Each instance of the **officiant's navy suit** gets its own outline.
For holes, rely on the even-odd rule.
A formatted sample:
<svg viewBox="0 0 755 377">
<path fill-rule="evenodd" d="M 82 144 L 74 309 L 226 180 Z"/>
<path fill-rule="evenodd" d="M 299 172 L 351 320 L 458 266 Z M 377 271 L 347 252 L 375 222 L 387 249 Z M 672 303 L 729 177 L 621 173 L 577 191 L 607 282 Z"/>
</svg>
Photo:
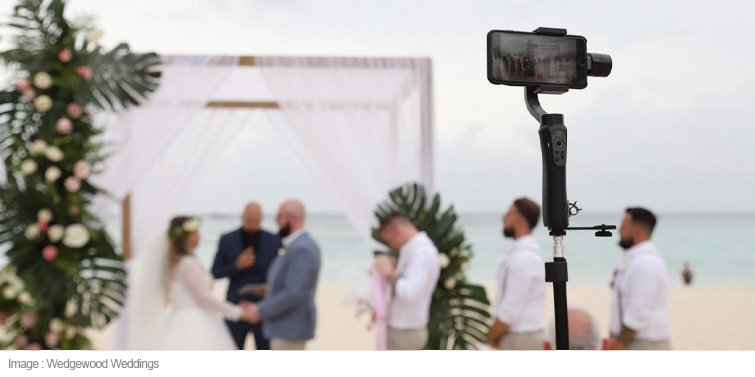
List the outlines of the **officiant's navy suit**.
<svg viewBox="0 0 755 377">
<path fill-rule="evenodd" d="M 235 264 L 237 259 L 244 249 L 244 232 L 242 227 L 235 231 L 222 235 L 220 239 L 218 249 L 213 262 L 212 273 L 215 278 L 229 278 L 227 297 L 228 302 L 237 303 L 243 300 L 257 302 L 263 298 L 252 294 L 244 295 L 239 295 L 238 291 L 243 286 L 249 284 L 263 284 L 267 282 L 269 268 L 278 254 L 278 250 L 282 248 L 282 244 L 278 236 L 260 229 L 258 242 L 255 248 L 255 265 L 248 269 L 238 271 Z M 264 336 L 262 329 L 263 323 L 252 325 L 244 321 L 225 321 L 238 348 L 242 350 L 248 332 L 252 331 L 255 338 L 256 350 L 269 350 L 269 339 Z"/>
<path fill-rule="evenodd" d="M 319 274 L 321 257 L 319 247 L 306 231 L 293 238 L 283 252 L 275 260 L 270 269 L 268 288 L 265 299 L 259 302 L 259 311 L 264 322 L 264 333 L 268 338 L 296 342 L 309 340 L 314 337 L 316 322 L 315 293 Z"/>
</svg>

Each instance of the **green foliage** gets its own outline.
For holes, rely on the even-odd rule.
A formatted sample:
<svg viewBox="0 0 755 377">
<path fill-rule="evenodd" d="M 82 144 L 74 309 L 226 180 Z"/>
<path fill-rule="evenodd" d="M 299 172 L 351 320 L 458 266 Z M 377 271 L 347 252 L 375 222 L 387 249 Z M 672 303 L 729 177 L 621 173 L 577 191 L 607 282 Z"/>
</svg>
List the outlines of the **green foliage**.
<svg viewBox="0 0 755 377">
<path fill-rule="evenodd" d="M 379 219 L 390 212 L 397 211 L 408 217 L 418 229 L 425 231 L 438 249 L 442 268 L 432 301 L 428 326 L 429 338 L 426 348 L 436 350 L 459 349 L 476 349 L 487 341 L 485 337 L 489 329 L 490 315 L 488 311 L 489 303 L 484 287 L 468 283 L 463 267 L 473 256 L 472 246 L 466 243 L 463 230 L 456 225 L 457 217 L 452 205 L 442 211 L 440 197 L 437 193 L 429 202 L 423 187 L 417 183 L 404 185 L 389 192 L 389 200 L 379 205 L 374 214 Z M 375 240 L 384 244 L 377 229 L 373 229 L 372 235 Z"/>
<path fill-rule="evenodd" d="M 117 316 L 124 300 L 126 289 L 122 259 L 117 253 L 103 223 L 90 210 L 93 198 L 104 193 L 89 181 L 90 175 L 105 158 L 98 137 L 103 131 L 93 124 L 92 110 L 116 111 L 138 104 L 157 88 L 160 76 L 158 56 L 154 53 L 134 54 L 125 43 L 106 51 L 96 43 L 98 31 L 87 24 L 70 23 L 64 16 L 65 2 L 61 0 L 21 0 L 15 8 L 9 24 L 16 47 L 0 52 L 0 60 L 15 74 L 16 80 L 0 92 L 0 153 L 7 173 L 0 180 L 0 244 L 7 248 L 8 265 L 3 269 L 4 279 L 0 279 L 0 314 L 7 338 L 0 340 L 1 348 L 86 349 L 92 345 L 83 333 L 87 328 L 101 328 Z"/>
</svg>

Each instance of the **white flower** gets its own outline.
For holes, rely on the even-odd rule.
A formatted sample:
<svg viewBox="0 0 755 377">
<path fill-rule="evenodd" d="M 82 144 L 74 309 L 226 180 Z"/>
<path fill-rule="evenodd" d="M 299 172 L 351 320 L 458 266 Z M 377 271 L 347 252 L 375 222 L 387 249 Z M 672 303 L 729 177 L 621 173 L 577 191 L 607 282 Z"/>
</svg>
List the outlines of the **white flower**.
<svg viewBox="0 0 755 377">
<path fill-rule="evenodd" d="M 183 225 L 184 230 L 189 233 L 197 231 L 199 226 L 199 222 L 200 221 L 195 218 L 191 218 L 191 219 L 186 220 Z"/>
<path fill-rule="evenodd" d="M 53 104 L 51 98 L 45 95 L 40 95 L 42 96 L 37 97 L 33 102 L 36 109 L 41 112 L 45 112 L 51 109 Z"/>
<path fill-rule="evenodd" d="M 454 288 L 456 284 L 456 280 L 452 278 L 449 278 L 445 280 L 444 284 L 445 288 L 449 289 L 449 290 Z"/>
<path fill-rule="evenodd" d="M 51 331 L 55 333 L 59 333 L 63 331 L 65 328 L 63 321 L 58 318 L 55 318 L 50 321 L 49 327 Z"/>
<path fill-rule="evenodd" d="M 77 312 L 77 306 L 75 301 L 71 300 L 67 302 L 64 312 L 65 317 L 70 317 L 74 316 Z M 75 332 L 75 327 L 70 327 L 68 330 L 74 329 Z M 72 335 L 68 335 L 68 332 L 67 337 L 71 339 Z"/>
<path fill-rule="evenodd" d="M 23 288 L 23 282 L 15 275 L 11 274 L 7 274 L 5 275 L 5 279 L 9 284 L 10 282 L 10 286 L 15 288 L 18 290 L 22 290 Z"/>
<path fill-rule="evenodd" d="M 73 327 L 69 327 L 66 331 L 66 338 L 70 339 L 75 337 L 76 333 L 76 328 L 72 326 Z M 74 313 L 72 314 L 75 314 L 75 310 Z"/>
<path fill-rule="evenodd" d="M 80 224 L 73 224 L 66 227 L 63 242 L 64 245 L 73 248 L 79 248 L 85 245 L 89 240 L 89 236 L 88 229 L 84 226 Z"/>
<path fill-rule="evenodd" d="M 28 292 L 24 292 L 19 295 L 18 299 L 21 304 L 26 305 L 30 304 L 32 300 L 31 296 Z"/>
<path fill-rule="evenodd" d="M 3 290 L 3 294 L 4 298 L 10 300 L 14 298 L 16 294 L 15 289 L 14 291 L 11 287 L 7 287 Z"/>
<path fill-rule="evenodd" d="M 103 35 L 104 34 L 102 30 L 98 29 L 92 29 L 86 36 L 86 41 L 91 44 L 97 42 Z"/>
<path fill-rule="evenodd" d="M 60 225 L 55 224 L 49 227 L 47 234 L 48 234 L 48 238 L 52 243 L 57 242 L 63 237 L 64 233 L 64 228 Z"/>
<path fill-rule="evenodd" d="M 38 221 L 46 223 L 48 223 L 53 219 L 53 215 L 51 211 L 48 209 L 42 209 L 38 212 L 37 217 Z"/>
<path fill-rule="evenodd" d="M 47 143 L 44 140 L 38 139 L 33 142 L 31 147 L 30 149 L 30 153 L 34 156 L 39 156 L 45 153 L 47 147 Z"/>
<path fill-rule="evenodd" d="M 38 72 L 34 77 L 33 81 L 35 86 L 40 89 L 46 89 L 52 86 L 53 82 L 52 78 L 48 73 L 44 72 Z"/>
<path fill-rule="evenodd" d="M 37 239 L 40 233 L 40 230 L 37 224 L 30 224 L 26 229 L 24 233 L 25 237 L 29 240 L 33 240 Z"/>
<path fill-rule="evenodd" d="M 60 169 L 54 166 L 52 166 L 47 169 L 45 173 L 45 177 L 46 181 L 51 183 L 54 182 L 60 177 L 62 173 Z"/>
<path fill-rule="evenodd" d="M 44 153 L 47 158 L 51 161 L 56 162 L 58 162 L 62 160 L 64 156 L 62 150 L 56 146 L 48 146 L 47 148 L 46 146 Z"/>
<path fill-rule="evenodd" d="M 450 264 L 450 260 L 447 255 L 441 253 L 439 256 L 439 259 L 441 268 L 446 268 Z"/>
<path fill-rule="evenodd" d="M 31 159 L 27 159 L 22 162 L 22 163 L 20 167 L 21 172 L 25 175 L 30 175 L 36 172 L 37 168 L 37 165 L 35 161 Z"/>
</svg>

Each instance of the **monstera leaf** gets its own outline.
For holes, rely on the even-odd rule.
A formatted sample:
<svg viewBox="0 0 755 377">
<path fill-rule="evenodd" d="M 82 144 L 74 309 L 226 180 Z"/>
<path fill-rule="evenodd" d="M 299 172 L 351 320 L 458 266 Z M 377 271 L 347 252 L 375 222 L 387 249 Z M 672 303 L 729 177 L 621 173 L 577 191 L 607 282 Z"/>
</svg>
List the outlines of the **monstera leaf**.
<svg viewBox="0 0 755 377">
<path fill-rule="evenodd" d="M 489 303 L 484 287 L 469 283 L 462 268 L 473 256 L 472 246 L 466 243 L 463 230 L 456 225 L 457 217 L 452 205 L 441 211 L 441 198 L 437 193 L 429 202 L 425 190 L 421 185 L 415 183 L 405 185 L 390 191 L 388 200 L 378 205 L 374 215 L 379 219 L 390 212 L 397 211 L 407 216 L 418 229 L 425 231 L 438 249 L 442 268 L 432 301 L 428 326 L 429 334 L 427 349 L 438 350 L 459 349 L 457 350 L 476 349 L 485 342 L 485 336 L 489 329 L 490 315 L 488 311 Z M 378 229 L 372 229 L 372 235 L 375 240 L 385 244 L 379 235 Z"/>
</svg>

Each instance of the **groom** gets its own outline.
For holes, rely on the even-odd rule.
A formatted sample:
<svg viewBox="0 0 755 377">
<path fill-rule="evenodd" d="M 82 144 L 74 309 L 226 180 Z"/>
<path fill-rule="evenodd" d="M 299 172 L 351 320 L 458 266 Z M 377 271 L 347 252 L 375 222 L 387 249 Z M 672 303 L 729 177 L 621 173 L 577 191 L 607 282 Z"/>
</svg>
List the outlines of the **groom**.
<svg viewBox="0 0 755 377">
<path fill-rule="evenodd" d="M 262 217 L 262 210 L 260 204 L 252 202 L 246 206 L 242 215 L 242 227 L 224 235 L 220 238 L 218 249 L 213 262 L 212 273 L 216 279 L 228 277 L 229 281 L 227 296 L 228 301 L 237 304 L 241 301 L 257 302 L 264 297 L 264 285 L 267 281 L 267 272 L 282 245 L 280 239 L 275 235 L 260 228 Z M 244 321 L 225 321 L 238 349 L 243 349 L 246 337 L 250 330 L 254 335 L 256 350 L 270 350 L 270 340 L 264 337 L 261 323 L 254 324 Z M 256 289 L 243 294 L 238 291 L 243 287 L 256 287 Z"/>
<path fill-rule="evenodd" d="M 257 322 L 261 319 L 265 321 L 265 334 L 271 337 L 271 350 L 304 350 L 307 341 L 314 337 L 316 322 L 315 294 L 320 268 L 320 249 L 305 228 L 305 209 L 302 202 L 294 199 L 286 201 L 280 206 L 276 220 L 285 248 L 281 250 L 270 270 L 269 288 L 264 299 L 257 304 L 251 304 L 250 317 L 251 322 Z"/>
</svg>

